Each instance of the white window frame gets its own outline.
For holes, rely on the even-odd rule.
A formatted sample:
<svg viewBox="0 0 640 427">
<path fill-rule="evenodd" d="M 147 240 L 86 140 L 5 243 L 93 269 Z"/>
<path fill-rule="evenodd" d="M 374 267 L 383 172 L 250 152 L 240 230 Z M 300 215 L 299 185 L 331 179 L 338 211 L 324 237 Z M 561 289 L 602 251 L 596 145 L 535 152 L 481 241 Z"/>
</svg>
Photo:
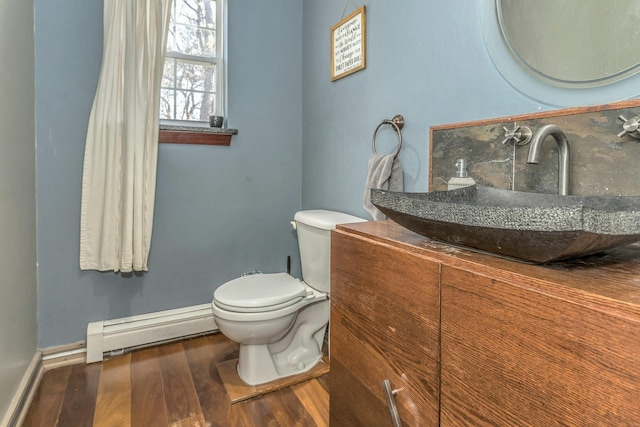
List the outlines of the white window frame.
<svg viewBox="0 0 640 427">
<path fill-rule="evenodd" d="M 170 58 L 189 61 L 206 64 L 212 64 L 216 66 L 215 79 L 215 91 L 214 113 L 226 118 L 227 102 L 226 104 L 227 82 L 226 56 L 227 54 L 227 0 L 216 0 L 216 29 L 215 33 L 216 39 L 216 50 L 214 58 L 188 55 L 177 52 L 167 50 L 165 54 L 165 60 Z M 208 122 L 196 120 L 164 119 L 160 119 L 160 124 L 191 126 L 195 126 L 208 125 Z M 172 15 L 175 9 L 175 5 L 172 5 Z"/>
</svg>

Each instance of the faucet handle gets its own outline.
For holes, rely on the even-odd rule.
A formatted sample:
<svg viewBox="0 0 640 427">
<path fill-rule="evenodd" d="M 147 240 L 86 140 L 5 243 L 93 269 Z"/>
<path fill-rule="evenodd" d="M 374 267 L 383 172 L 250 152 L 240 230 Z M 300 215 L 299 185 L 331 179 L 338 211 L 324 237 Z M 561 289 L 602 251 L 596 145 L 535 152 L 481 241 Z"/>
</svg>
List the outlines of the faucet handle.
<svg viewBox="0 0 640 427">
<path fill-rule="evenodd" d="M 622 114 L 618 118 L 622 123 L 623 130 L 616 135 L 621 138 L 627 135 L 627 134 L 636 139 L 640 139 L 640 116 L 636 116 L 630 119 L 625 118 Z"/>
<path fill-rule="evenodd" d="M 530 128 L 523 126 L 518 126 L 515 121 L 513 124 L 513 129 L 508 129 L 507 127 L 503 127 L 505 139 L 501 141 L 503 145 L 509 142 L 522 146 L 526 145 L 530 142 L 532 135 Z"/>
</svg>

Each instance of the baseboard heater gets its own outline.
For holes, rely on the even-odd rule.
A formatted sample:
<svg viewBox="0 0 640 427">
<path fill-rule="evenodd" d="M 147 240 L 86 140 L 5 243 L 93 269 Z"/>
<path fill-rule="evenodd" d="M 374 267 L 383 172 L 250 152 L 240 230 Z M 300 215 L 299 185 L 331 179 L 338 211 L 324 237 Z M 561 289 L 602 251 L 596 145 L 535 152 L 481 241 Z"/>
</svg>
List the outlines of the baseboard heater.
<svg viewBox="0 0 640 427">
<path fill-rule="evenodd" d="M 86 353 L 87 363 L 99 362 L 103 360 L 105 353 L 123 352 L 128 349 L 177 339 L 183 337 L 216 331 L 217 327 L 213 316 L 211 303 L 123 318 L 89 323 L 87 328 Z"/>
</svg>

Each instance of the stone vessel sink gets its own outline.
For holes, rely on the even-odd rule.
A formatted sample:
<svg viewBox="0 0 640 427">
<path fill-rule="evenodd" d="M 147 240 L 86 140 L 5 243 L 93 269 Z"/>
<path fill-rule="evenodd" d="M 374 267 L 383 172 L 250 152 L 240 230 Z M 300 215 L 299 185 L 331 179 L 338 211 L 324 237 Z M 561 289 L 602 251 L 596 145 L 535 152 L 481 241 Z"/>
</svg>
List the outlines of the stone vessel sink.
<svg viewBox="0 0 640 427">
<path fill-rule="evenodd" d="M 640 240 L 640 196 L 573 196 L 520 192 L 475 185 L 455 190 L 426 193 L 409 193 L 372 190 L 371 197 L 372 203 L 391 219 L 406 228 L 427 237 L 443 242 L 522 261 L 542 263 L 584 256 L 622 245 L 629 244 Z"/>
</svg>

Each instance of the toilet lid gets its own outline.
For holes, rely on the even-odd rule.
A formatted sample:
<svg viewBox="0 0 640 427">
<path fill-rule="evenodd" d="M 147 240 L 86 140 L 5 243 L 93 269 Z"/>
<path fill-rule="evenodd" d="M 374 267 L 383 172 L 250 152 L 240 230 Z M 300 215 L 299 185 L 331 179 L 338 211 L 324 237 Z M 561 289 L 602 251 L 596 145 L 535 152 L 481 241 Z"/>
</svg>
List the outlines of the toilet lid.
<svg viewBox="0 0 640 427">
<path fill-rule="evenodd" d="M 306 287 L 300 281 L 285 273 L 276 273 L 274 274 L 258 274 L 241 277 L 230 281 L 218 287 L 214 293 L 214 302 L 222 308 L 233 311 L 248 312 L 267 311 L 279 309 L 296 303 L 307 295 Z"/>
</svg>

